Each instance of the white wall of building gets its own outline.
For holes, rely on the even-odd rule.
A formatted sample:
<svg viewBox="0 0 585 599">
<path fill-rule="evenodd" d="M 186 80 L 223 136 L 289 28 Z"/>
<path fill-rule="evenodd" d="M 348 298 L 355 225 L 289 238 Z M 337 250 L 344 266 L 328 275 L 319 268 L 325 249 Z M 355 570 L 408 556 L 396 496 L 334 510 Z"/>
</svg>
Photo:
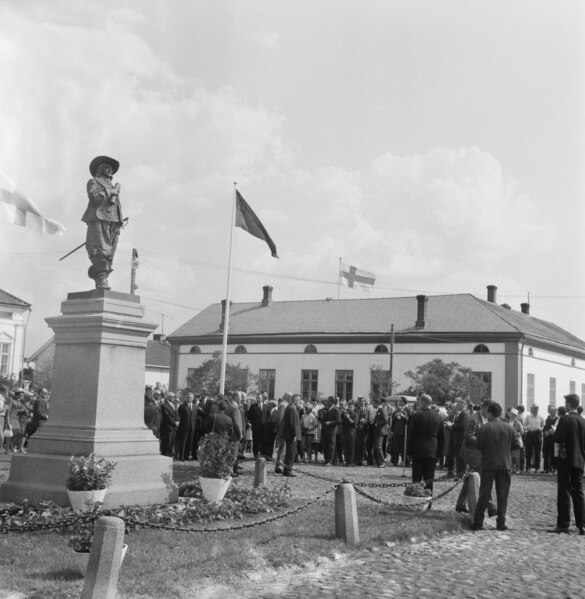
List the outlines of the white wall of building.
<svg viewBox="0 0 585 599">
<path fill-rule="evenodd" d="M 585 361 L 581 359 L 573 359 L 569 356 L 556 353 L 552 351 L 526 345 L 523 350 L 523 375 L 522 396 L 523 404 L 528 407 L 533 404 L 539 405 L 541 415 L 546 415 L 547 406 L 553 403 L 558 407 L 565 404 L 563 396 L 571 392 L 577 393 L 582 399 L 585 382 Z M 529 395 L 530 374 L 534 383 L 534 400 Z M 551 395 L 551 377 L 555 382 L 556 392 Z"/>
<path fill-rule="evenodd" d="M 29 311 L 11 307 L 0 307 L 0 347 L 3 351 L 3 368 L 1 374 L 5 376 L 17 378 L 23 366 L 25 333 L 26 324 Z"/>
<path fill-rule="evenodd" d="M 370 392 L 371 371 L 372 367 L 380 367 L 384 370 L 390 370 L 390 353 L 374 353 L 376 344 L 333 344 L 315 343 L 318 353 L 305 353 L 306 344 L 256 344 L 246 346 L 247 353 L 234 353 L 235 345 L 228 345 L 228 362 L 249 369 L 251 373 L 257 375 L 260 369 L 276 369 L 275 394 L 280 397 L 285 391 L 296 392 L 300 391 L 302 370 L 319 370 L 318 391 L 325 396 L 335 394 L 335 370 L 353 370 L 353 397 L 360 395 L 368 396 Z M 492 397 L 503 402 L 505 385 L 504 370 L 504 343 L 487 344 L 491 353 L 472 353 L 476 343 L 447 343 L 443 344 L 400 344 L 395 346 L 393 361 L 393 375 L 401 390 L 411 383 L 404 373 L 438 357 L 446 362 L 456 362 L 475 371 L 492 373 Z M 189 369 L 198 367 L 212 356 L 214 352 L 221 351 L 221 345 L 200 346 L 201 353 L 189 353 L 192 346 L 181 346 L 177 355 L 177 387 L 182 389 L 186 384 Z"/>
</svg>

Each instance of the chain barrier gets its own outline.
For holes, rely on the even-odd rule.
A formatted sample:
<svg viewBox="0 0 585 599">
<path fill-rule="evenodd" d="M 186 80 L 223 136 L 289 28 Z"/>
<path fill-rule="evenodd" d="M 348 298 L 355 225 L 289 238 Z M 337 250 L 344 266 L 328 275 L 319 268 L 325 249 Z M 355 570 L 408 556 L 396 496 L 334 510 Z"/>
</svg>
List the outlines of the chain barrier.
<svg viewBox="0 0 585 599">
<path fill-rule="evenodd" d="M 391 508 L 396 511 L 403 511 L 413 513 L 423 513 L 429 509 L 431 501 L 423 501 L 419 504 L 403 504 L 384 501 L 377 498 L 356 487 L 355 490 L 358 494 L 378 504 Z"/>
<path fill-rule="evenodd" d="M 178 532 L 197 533 L 206 533 L 229 532 L 252 528 L 260 526 L 280 520 L 297 513 L 315 503 L 321 500 L 334 491 L 338 487 L 336 485 L 319 496 L 311 499 L 299 506 L 284 513 L 273 516 L 260 521 L 221 528 L 197 528 L 168 525 L 157 523 L 145 522 L 129 517 L 123 517 L 125 523 L 144 528 L 151 528 L 159 530 L 169 530 Z"/>
<path fill-rule="evenodd" d="M 101 515 L 93 513 L 88 515 L 82 514 L 73 514 L 64 516 L 61 520 L 57 520 L 52 522 L 40 522 L 24 523 L 17 525 L 4 523 L 0 528 L 0 534 L 6 534 L 14 532 L 34 532 L 73 527 L 76 524 L 93 522 Z M 14 518 L 19 519 L 16 515 Z"/>
<path fill-rule="evenodd" d="M 350 481 L 344 478 L 341 480 L 322 476 L 302 470 L 297 468 L 295 471 L 306 476 L 332 483 L 346 483 L 354 485 L 354 487 L 377 488 L 397 488 L 409 486 L 413 484 L 412 482 L 382 483 L 370 483 Z M 458 484 L 467 474 L 462 477 L 454 478 L 450 476 L 445 476 L 438 478 L 426 480 L 423 482 L 427 483 L 431 482 L 435 483 L 448 481 L 452 480 Z"/>
</svg>

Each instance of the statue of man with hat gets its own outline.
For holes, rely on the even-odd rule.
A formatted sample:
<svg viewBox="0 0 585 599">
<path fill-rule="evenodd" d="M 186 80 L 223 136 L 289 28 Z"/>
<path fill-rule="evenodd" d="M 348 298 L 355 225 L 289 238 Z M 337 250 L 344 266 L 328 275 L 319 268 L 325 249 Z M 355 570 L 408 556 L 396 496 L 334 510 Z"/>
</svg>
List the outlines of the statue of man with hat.
<svg viewBox="0 0 585 599">
<path fill-rule="evenodd" d="M 123 225 L 122 211 L 119 198 L 120 190 L 120 183 L 112 184 L 113 175 L 119 170 L 119 162 L 107 156 L 98 156 L 91 161 L 89 168 L 92 177 L 87 184 L 89 203 L 81 220 L 87 224 L 86 249 L 92 264 L 87 273 L 95 282 L 96 289 L 110 289 L 107 277 L 113 271 L 112 267 L 120 230 Z"/>
</svg>

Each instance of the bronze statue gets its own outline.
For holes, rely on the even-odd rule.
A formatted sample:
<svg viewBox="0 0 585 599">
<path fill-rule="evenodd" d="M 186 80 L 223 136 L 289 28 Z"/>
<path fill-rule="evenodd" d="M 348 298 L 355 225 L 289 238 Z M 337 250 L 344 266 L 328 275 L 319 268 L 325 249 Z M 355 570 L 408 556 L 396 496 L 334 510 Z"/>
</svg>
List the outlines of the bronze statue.
<svg viewBox="0 0 585 599">
<path fill-rule="evenodd" d="M 111 272 L 119 235 L 123 222 L 120 200 L 119 201 L 120 183 L 112 184 L 113 175 L 118 171 L 119 162 L 112 158 L 105 156 L 98 156 L 91 161 L 89 169 L 93 178 L 88 181 L 87 188 L 89 203 L 81 220 L 87 224 L 87 232 L 85 245 L 89 257 L 92 263 L 88 271 L 89 277 L 95 280 L 96 289 L 110 289 L 107 278 Z"/>
</svg>

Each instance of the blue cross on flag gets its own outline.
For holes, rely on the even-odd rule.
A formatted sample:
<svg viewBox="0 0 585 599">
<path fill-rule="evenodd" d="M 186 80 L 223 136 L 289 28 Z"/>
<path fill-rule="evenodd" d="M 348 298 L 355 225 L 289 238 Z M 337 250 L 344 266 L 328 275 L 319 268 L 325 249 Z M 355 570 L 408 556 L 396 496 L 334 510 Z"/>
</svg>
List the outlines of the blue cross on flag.
<svg viewBox="0 0 585 599">
<path fill-rule="evenodd" d="M 341 281 L 348 287 L 354 289 L 361 289 L 369 292 L 373 287 L 375 282 L 375 276 L 373 273 L 359 269 L 357 267 L 348 265 L 341 263 L 340 273 Z"/>
</svg>

